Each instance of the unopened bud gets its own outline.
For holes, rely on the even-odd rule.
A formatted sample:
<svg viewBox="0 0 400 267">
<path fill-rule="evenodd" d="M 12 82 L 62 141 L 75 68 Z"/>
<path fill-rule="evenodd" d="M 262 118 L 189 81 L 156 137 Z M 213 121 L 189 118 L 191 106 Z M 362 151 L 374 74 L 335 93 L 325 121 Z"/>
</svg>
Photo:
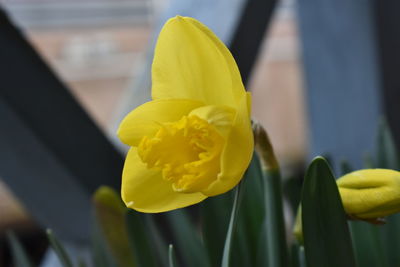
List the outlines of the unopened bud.
<svg viewBox="0 0 400 267">
<path fill-rule="evenodd" d="M 343 176 L 337 180 L 337 183 L 345 211 L 351 219 L 359 219 L 376 223 L 382 222 L 379 218 L 382 218 L 395 213 L 400 212 L 400 172 L 387 169 L 366 169 L 362 170 L 356 171 Z"/>
<path fill-rule="evenodd" d="M 256 151 L 260 157 L 261 165 L 262 163 L 262 168 L 265 170 L 275 170 L 279 169 L 278 161 L 277 160 L 275 156 L 274 151 L 266 131 L 261 124 L 256 121 L 253 121 L 252 125 L 253 129 L 255 148 Z"/>
</svg>

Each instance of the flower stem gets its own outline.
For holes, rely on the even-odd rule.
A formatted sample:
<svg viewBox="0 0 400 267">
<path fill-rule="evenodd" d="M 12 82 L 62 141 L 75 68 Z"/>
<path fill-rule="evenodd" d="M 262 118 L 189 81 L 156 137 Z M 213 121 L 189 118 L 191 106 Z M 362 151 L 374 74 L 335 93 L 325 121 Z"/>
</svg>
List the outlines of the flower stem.
<svg viewBox="0 0 400 267">
<path fill-rule="evenodd" d="M 242 188 L 241 188 L 243 183 L 241 181 L 235 189 L 234 200 L 230 218 L 229 226 L 225 242 L 222 261 L 221 267 L 228 267 L 230 266 L 230 262 L 231 250 L 233 243 L 233 239 L 237 222 L 238 213 L 242 195 Z"/>
<path fill-rule="evenodd" d="M 171 244 L 170 244 L 168 249 L 169 261 L 169 267 L 177 267 L 175 255 L 174 248 L 175 247 Z"/>
<path fill-rule="evenodd" d="M 281 176 L 279 170 L 264 170 L 263 172 L 264 178 L 265 210 L 265 221 L 267 244 L 267 256 L 268 266 L 284 267 L 288 266 L 288 257 L 283 210 L 282 199 Z"/>
<path fill-rule="evenodd" d="M 262 168 L 265 204 L 265 215 L 264 226 L 266 230 L 267 251 L 266 252 L 268 266 L 280 267 L 284 267 L 288 266 L 288 255 L 286 239 L 285 226 L 283 211 L 283 199 L 280 169 L 273 148 L 266 131 L 259 123 L 253 121 L 253 129 L 255 140 L 255 149 L 260 158 L 260 162 Z"/>
</svg>

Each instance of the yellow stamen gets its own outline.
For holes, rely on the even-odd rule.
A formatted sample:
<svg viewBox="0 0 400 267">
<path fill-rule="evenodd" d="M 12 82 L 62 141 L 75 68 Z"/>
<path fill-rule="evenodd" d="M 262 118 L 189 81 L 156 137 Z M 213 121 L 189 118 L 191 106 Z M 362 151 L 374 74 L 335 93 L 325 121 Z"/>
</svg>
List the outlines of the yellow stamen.
<svg viewBox="0 0 400 267">
<path fill-rule="evenodd" d="M 208 187 L 208 185 L 216 179 L 220 171 L 220 157 L 222 150 L 224 141 L 223 137 L 219 134 L 213 125 L 195 115 L 181 117 L 182 119 L 173 123 L 165 123 L 153 137 L 144 136 L 141 141 L 138 147 L 138 154 L 143 162 L 146 163 L 148 168 L 156 168 L 161 170 L 163 179 L 171 182 L 174 190 L 177 192 L 193 192 L 200 191 Z"/>
</svg>

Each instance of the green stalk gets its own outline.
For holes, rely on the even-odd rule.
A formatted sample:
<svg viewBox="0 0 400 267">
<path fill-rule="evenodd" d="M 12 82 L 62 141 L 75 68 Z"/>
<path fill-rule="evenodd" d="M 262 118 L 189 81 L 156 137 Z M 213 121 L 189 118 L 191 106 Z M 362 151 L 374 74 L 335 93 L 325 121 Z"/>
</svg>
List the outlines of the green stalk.
<svg viewBox="0 0 400 267">
<path fill-rule="evenodd" d="M 177 267 L 175 254 L 174 250 L 174 246 L 171 244 L 170 243 L 168 251 L 169 259 L 169 267 Z"/>
<path fill-rule="evenodd" d="M 264 170 L 263 171 L 264 178 L 265 202 L 265 222 L 267 242 L 267 258 L 268 266 L 280 267 L 284 267 L 288 266 L 288 259 L 287 249 L 284 218 L 283 213 L 282 197 L 281 178 L 279 169 L 273 170 Z"/>
<path fill-rule="evenodd" d="M 15 267 L 31 267 L 33 266 L 27 254 L 22 245 L 16 236 L 13 231 L 6 231 L 6 236 L 10 245 L 11 253 L 13 257 L 13 262 Z"/>
<path fill-rule="evenodd" d="M 288 251 L 286 240 L 284 217 L 283 213 L 281 176 L 278 162 L 277 161 L 270 141 L 266 132 L 260 124 L 254 124 L 253 128 L 255 139 L 255 149 L 259 155 L 262 168 L 263 178 L 265 209 L 265 213 L 264 226 L 266 230 L 266 242 L 267 246 L 266 256 L 267 266 L 282 267 L 288 266 Z"/>
<path fill-rule="evenodd" d="M 233 243 L 233 239 L 237 222 L 238 215 L 242 191 L 241 186 L 242 188 L 242 182 L 236 186 L 235 191 L 234 200 L 231 215 L 227 234 L 224 247 L 223 256 L 221 267 L 228 267 L 230 266 L 230 262 L 231 250 Z"/>
<path fill-rule="evenodd" d="M 61 263 L 63 267 L 73 267 L 72 261 L 71 260 L 64 248 L 58 240 L 50 229 L 47 229 L 46 232 L 50 245 L 53 249 Z"/>
<path fill-rule="evenodd" d="M 306 262 L 304 248 L 305 247 L 301 246 L 299 248 L 299 256 L 298 254 L 299 259 L 299 263 L 300 267 L 307 267 Z"/>
</svg>

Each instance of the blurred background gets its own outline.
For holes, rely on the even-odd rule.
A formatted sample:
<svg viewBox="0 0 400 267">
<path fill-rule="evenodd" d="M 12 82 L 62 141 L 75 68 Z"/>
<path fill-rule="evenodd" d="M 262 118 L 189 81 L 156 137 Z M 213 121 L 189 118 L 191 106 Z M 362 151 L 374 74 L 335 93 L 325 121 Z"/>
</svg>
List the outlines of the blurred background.
<svg viewBox="0 0 400 267">
<path fill-rule="evenodd" d="M 143 65 L 148 50 L 160 19 L 160 14 L 169 1 L 141 0 L 120 0 L 108 1 L 92 0 L 83 2 L 77 1 L 10 0 L 3 3 L 13 20 L 24 32 L 29 41 L 62 80 L 100 128 L 107 132 L 113 125 L 116 111 L 126 90 L 133 84 Z M 286 161 L 296 161 L 305 156 L 305 120 L 299 57 L 298 39 L 295 18 L 294 1 L 286 0 L 280 3 L 269 29 L 268 38 L 263 39 L 257 61 L 247 89 L 253 92 L 254 100 L 254 116 L 268 128 L 280 158 Z"/>
<path fill-rule="evenodd" d="M 255 57 L 246 78 L 246 88 L 253 94 L 253 114 L 267 129 L 284 172 L 295 173 L 313 156 L 328 153 L 336 163 L 345 158 L 358 167 L 361 160 L 358 155 L 373 152 L 373 142 L 380 117 L 386 115 L 391 125 L 396 125 L 395 104 L 397 83 L 393 72 L 397 63 L 397 51 L 388 56 L 388 50 L 398 41 L 392 38 L 397 21 L 382 18 L 393 7 L 379 6 L 372 1 L 324 1 L 308 0 L 297 2 L 293 0 L 267 1 L 267 6 L 256 0 L 213 1 L 135 0 L 1 0 L 0 5 L 11 21 L 10 26 L 2 20 L 0 24 L 0 54 L 2 76 L 10 76 L 7 64 L 2 58 L 10 45 L 5 39 L 14 40 L 7 27 L 15 27 L 35 50 L 54 73 L 51 79 L 60 79 L 63 88 L 68 90 L 94 123 L 91 131 L 99 130 L 106 138 L 98 142 L 109 142 L 121 148 L 114 134 L 119 121 L 131 109 L 147 100 L 149 96 L 149 69 L 154 41 L 161 26 L 167 18 L 178 14 L 195 16 L 216 32 L 228 46 L 249 42 L 256 48 L 253 55 L 248 56 L 246 51 L 235 49 L 232 54 L 245 58 Z M 0 166 L 0 237 L 9 228 L 22 232 L 27 244 L 33 239 L 40 259 L 46 250 L 46 241 L 40 242 L 40 229 L 45 225 L 57 225 L 52 216 L 40 221 L 40 203 L 29 204 L 35 193 L 27 189 L 19 190 L 29 176 L 10 178 L 16 169 L 23 169 L 25 165 L 12 166 L 8 163 Z M 62 160 L 78 182 L 71 187 L 70 197 L 79 186 L 81 174 L 74 175 L 75 164 L 68 159 L 72 154 L 62 154 L 62 149 L 40 137 L 44 133 L 32 126 L 35 119 L 24 113 L 23 107 L 11 108 L 42 142 Z M 18 89 L 11 89 L 0 82 L 4 107 Z M 27 78 L 27 84 L 33 84 L 30 88 L 21 85 L 22 90 L 37 91 L 39 96 L 47 98 L 39 83 L 29 83 L 31 78 Z M 0 265 L 9 262 L 5 241 L 0 242 Z M 10 154 L 4 148 L 0 159 L 10 160 Z M 103 166 L 104 161 L 93 161 L 93 166 Z M 21 68 L 21 81 L 29 70 Z M 240 30 L 243 26 L 248 35 L 240 37 Z M 254 11 L 258 4 L 265 9 Z M 108 148 L 96 152 L 105 154 Z M 33 98 L 30 108 L 35 109 Z M 117 164 L 110 169 L 119 170 Z M 43 176 L 38 169 L 38 177 Z M 90 184 L 87 191 L 93 190 Z"/>
</svg>

